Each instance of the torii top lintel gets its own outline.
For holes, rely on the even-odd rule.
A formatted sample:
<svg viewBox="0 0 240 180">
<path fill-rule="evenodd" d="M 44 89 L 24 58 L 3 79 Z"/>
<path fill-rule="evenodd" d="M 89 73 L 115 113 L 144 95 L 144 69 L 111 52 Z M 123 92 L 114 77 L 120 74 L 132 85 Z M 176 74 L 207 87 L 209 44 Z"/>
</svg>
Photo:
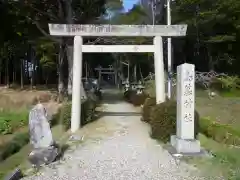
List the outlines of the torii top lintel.
<svg viewBox="0 0 240 180">
<path fill-rule="evenodd" d="M 57 36 L 143 36 L 147 37 L 160 36 L 165 36 L 169 37 L 178 36 L 184 36 L 186 35 L 187 25 L 109 25 L 103 24 L 105 25 L 87 24 L 82 25 L 80 24 L 49 24 L 49 29 L 50 35 Z"/>
</svg>

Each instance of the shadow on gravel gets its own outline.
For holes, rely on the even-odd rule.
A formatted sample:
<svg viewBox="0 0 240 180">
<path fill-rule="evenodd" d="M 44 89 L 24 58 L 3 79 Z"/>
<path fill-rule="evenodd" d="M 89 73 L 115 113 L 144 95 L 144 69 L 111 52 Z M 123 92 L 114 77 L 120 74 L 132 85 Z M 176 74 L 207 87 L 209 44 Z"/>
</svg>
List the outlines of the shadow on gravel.
<svg viewBox="0 0 240 180">
<path fill-rule="evenodd" d="M 99 117 L 110 116 L 128 116 L 126 117 L 133 116 L 141 116 L 141 113 L 139 112 L 104 112 L 98 111 L 96 112 L 99 119 Z"/>
<path fill-rule="evenodd" d="M 123 97 L 123 93 L 120 91 L 116 89 L 110 89 L 106 90 L 103 90 L 103 98 L 101 102 L 103 104 L 116 104 L 120 103 L 124 101 Z"/>
<path fill-rule="evenodd" d="M 62 144 L 58 145 L 59 147 L 59 151 L 60 151 L 58 155 L 55 160 L 56 161 L 60 160 L 64 155 L 65 152 L 69 149 L 69 145 L 67 144 Z"/>
<path fill-rule="evenodd" d="M 92 122 L 99 119 L 103 117 L 128 117 L 141 116 L 141 113 L 137 112 L 105 112 L 97 111 L 94 118 L 91 122 Z"/>
</svg>

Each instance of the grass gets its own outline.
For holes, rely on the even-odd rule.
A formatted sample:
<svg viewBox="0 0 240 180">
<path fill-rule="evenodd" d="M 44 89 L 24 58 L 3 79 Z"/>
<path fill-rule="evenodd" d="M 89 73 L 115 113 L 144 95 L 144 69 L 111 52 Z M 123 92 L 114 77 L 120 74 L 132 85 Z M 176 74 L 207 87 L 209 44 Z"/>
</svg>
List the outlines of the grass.
<svg viewBox="0 0 240 180">
<path fill-rule="evenodd" d="M 27 144 L 17 153 L 11 156 L 5 160 L 0 163 L 0 179 L 1 179 L 13 170 L 18 167 L 22 170 L 24 171 L 27 169 L 31 167 L 32 166 L 28 163 L 27 159 L 31 149 L 29 144 Z M 63 131 L 63 127 L 60 125 L 58 125 L 52 128 L 53 138 L 57 140 L 60 138 L 58 137 L 62 137 L 64 132 Z"/>
<path fill-rule="evenodd" d="M 205 148 L 207 150 L 212 153 L 213 157 L 212 158 L 208 158 L 204 157 L 205 158 L 196 157 L 192 158 L 188 158 L 187 161 L 188 162 L 195 165 L 196 166 L 202 171 L 203 175 L 208 177 L 210 179 L 208 180 L 216 179 L 239 180 L 240 180 L 240 158 L 239 154 L 240 152 L 240 148 L 222 144 L 215 141 L 209 138 L 208 138 L 202 134 L 199 135 L 199 139 L 201 142 L 201 146 Z"/>
<path fill-rule="evenodd" d="M 7 134 L 11 134 L 20 128 L 27 125 L 28 123 L 28 110 L 26 109 L 22 109 L 17 111 L 9 110 L 5 110 L 7 109 L 0 111 L 0 134 L 4 134 L 3 135 Z"/>
<path fill-rule="evenodd" d="M 219 92 L 221 96 L 226 97 L 240 97 L 240 90 L 230 90 L 232 91 L 227 91 Z"/>
</svg>

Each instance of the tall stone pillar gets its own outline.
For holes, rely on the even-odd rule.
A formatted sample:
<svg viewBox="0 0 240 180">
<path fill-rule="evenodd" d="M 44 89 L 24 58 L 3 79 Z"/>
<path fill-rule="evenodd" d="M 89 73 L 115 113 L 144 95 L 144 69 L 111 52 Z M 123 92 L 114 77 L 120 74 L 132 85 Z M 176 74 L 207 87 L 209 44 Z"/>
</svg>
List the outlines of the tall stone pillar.
<svg viewBox="0 0 240 180">
<path fill-rule="evenodd" d="M 159 104 L 163 102 L 165 102 L 165 85 L 164 70 L 163 53 L 163 43 L 162 38 L 161 36 L 158 36 L 154 37 L 154 44 L 155 48 L 154 55 L 154 59 L 155 75 L 156 93 L 156 103 Z"/>
<path fill-rule="evenodd" d="M 81 83 L 82 75 L 82 45 L 83 41 L 81 36 L 75 36 L 74 39 L 73 58 L 73 75 L 72 94 L 72 102 L 71 121 L 71 131 L 72 133 L 76 132 L 79 128 L 80 127 L 81 111 L 81 95 L 82 97 L 81 91 L 82 93 L 81 89 L 82 81 Z"/>
</svg>

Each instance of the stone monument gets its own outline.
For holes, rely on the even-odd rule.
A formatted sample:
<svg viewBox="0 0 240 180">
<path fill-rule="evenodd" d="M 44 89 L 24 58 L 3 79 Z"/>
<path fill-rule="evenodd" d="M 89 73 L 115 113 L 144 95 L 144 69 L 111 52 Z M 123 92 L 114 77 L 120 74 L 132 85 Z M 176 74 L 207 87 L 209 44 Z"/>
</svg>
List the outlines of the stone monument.
<svg viewBox="0 0 240 180">
<path fill-rule="evenodd" d="M 39 166 L 44 164 L 48 164 L 54 161 L 56 158 L 59 152 L 58 153 L 58 148 L 53 139 L 52 134 L 50 127 L 50 125 L 47 119 L 47 114 L 46 110 L 43 105 L 39 103 L 39 104 L 35 105 L 33 109 L 30 111 L 29 116 L 29 122 L 30 142 L 31 146 L 32 145 L 33 149 L 31 153 L 29 155 L 29 161 L 35 166 L 39 167 Z"/>
<path fill-rule="evenodd" d="M 195 67 L 194 65 L 185 63 L 177 67 L 177 118 L 177 130 L 176 135 L 171 136 L 171 145 L 176 149 L 177 153 L 200 153 L 201 148 L 200 147 L 200 142 L 194 138 L 194 126 L 195 94 Z"/>
</svg>

